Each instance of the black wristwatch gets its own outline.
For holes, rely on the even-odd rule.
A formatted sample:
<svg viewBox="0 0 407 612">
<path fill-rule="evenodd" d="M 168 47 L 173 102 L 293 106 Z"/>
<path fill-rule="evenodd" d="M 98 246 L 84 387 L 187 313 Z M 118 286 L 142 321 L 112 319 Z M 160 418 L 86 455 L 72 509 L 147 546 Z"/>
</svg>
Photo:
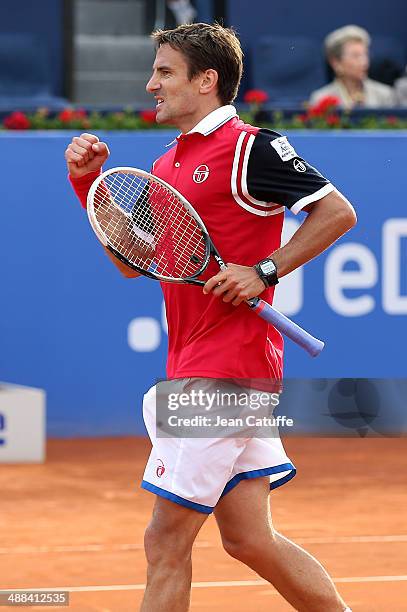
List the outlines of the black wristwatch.
<svg viewBox="0 0 407 612">
<path fill-rule="evenodd" d="M 257 263 L 254 268 L 262 281 L 263 281 L 266 287 L 274 286 L 279 283 L 278 279 L 276 263 L 270 258 L 266 258 Z"/>
</svg>

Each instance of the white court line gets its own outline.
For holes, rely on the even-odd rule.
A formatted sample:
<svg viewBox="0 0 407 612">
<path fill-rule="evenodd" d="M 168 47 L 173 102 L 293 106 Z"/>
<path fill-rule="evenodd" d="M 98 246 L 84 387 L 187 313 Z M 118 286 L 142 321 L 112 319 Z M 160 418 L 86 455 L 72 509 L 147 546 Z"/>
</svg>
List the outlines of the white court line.
<svg viewBox="0 0 407 612">
<path fill-rule="evenodd" d="M 375 543 L 398 542 L 407 542 L 407 535 L 380 535 L 374 536 L 369 535 L 365 536 L 351 536 L 323 537 L 293 538 L 297 543 L 316 544 L 326 544 L 349 543 Z"/>
<path fill-rule="evenodd" d="M 12 590 L 14 592 L 40 591 L 57 592 L 63 591 L 74 592 L 90 592 L 113 591 L 124 591 L 145 590 L 146 584 L 138 584 L 132 585 L 128 584 L 126 585 L 112 585 L 78 586 L 42 587 L 18 589 L 12 588 L 0 590 L 0 593 Z M 260 579 L 256 580 L 224 581 L 195 582 L 191 583 L 193 588 L 214 588 L 237 587 L 264 586 L 271 586 L 267 581 Z M 334 583 L 357 583 L 394 582 L 407 581 L 407 575 L 394 576 L 371 576 L 334 578 Z"/>
<path fill-rule="evenodd" d="M 28 546 L 6 547 L 0 547 L 0 555 L 21 554 L 57 553 L 60 552 L 106 552 L 129 551 L 144 551 L 144 547 L 143 544 L 138 544 L 124 544 L 109 546 L 101 544 L 67 545 L 43 546 Z M 216 546 L 210 543 L 202 541 L 194 544 L 195 548 L 213 548 Z"/>
<path fill-rule="evenodd" d="M 106 552 L 129 551 L 143 551 L 143 544 L 121 544 L 110 546 L 99 544 L 69 545 L 42 546 L 0 547 L 0 554 L 10 555 L 11 554 L 31 554 L 69 552 Z M 312 537 L 296 538 L 292 539 L 299 544 L 330 544 L 363 543 L 395 543 L 407 542 L 407 535 L 369 535 L 365 536 Z M 195 543 L 195 548 L 212 548 L 219 547 L 217 543 L 213 544 L 209 542 L 200 541 Z"/>
</svg>

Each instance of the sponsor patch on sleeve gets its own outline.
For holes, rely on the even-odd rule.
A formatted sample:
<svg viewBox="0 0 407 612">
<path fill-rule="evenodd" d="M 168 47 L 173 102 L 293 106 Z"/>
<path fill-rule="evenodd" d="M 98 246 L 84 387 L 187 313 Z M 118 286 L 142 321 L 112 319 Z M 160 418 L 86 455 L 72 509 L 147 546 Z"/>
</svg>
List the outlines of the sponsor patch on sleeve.
<svg viewBox="0 0 407 612">
<path fill-rule="evenodd" d="M 288 141 L 286 136 L 277 138 L 270 142 L 270 144 L 275 150 L 278 154 L 282 161 L 285 162 L 290 160 L 298 156 L 295 150 L 292 145 Z"/>
</svg>

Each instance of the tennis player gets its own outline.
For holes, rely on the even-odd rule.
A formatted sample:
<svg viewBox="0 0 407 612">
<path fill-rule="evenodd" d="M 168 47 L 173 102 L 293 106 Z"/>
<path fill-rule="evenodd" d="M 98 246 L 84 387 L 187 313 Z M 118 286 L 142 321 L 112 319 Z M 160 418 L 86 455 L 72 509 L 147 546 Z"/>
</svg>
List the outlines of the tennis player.
<svg viewBox="0 0 407 612">
<path fill-rule="evenodd" d="M 297 154 L 287 138 L 275 132 L 242 123 L 233 105 L 242 75 L 242 50 L 234 32 L 219 25 L 194 24 L 152 34 L 158 50 L 147 89 L 156 98 L 156 122 L 175 125 L 181 132 L 172 145 L 153 165 L 152 172 L 175 187 L 193 204 L 228 264 L 227 270 L 218 273 L 214 263 L 203 291 L 187 285 L 163 284 L 169 331 L 167 374 L 182 390 L 213 389 L 219 380 L 282 379 L 283 342 L 279 333 L 259 317 L 252 316 L 241 302 L 258 294 L 271 303 L 277 280 L 319 255 L 355 224 L 356 217 L 351 205 L 324 176 Z M 296 610 L 313 612 L 340 612 L 349 611 L 324 568 L 316 559 L 276 531 L 272 523 L 269 502 L 269 491 L 291 479 L 296 472 L 277 435 L 269 438 L 235 437 L 199 438 L 155 437 L 155 390 L 154 386 L 144 397 L 144 417 L 153 446 L 141 486 L 157 495 L 152 518 L 145 535 L 145 548 L 148 565 L 147 586 L 141 610 L 183 612 L 189 609 L 191 578 L 191 551 L 195 538 L 210 513 L 215 514 L 225 550 L 269 581 Z M 85 208 L 87 191 L 109 155 L 108 146 L 91 133 L 75 137 L 65 152 L 73 188 Z M 284 248 L 280 243 L 285 208 L 296 214 L 300 211 L 308 213 L 302 225 Z M 116 265 L 126 276 L 133 277 L 137 274 L 115 260 Z"/>
</svg>

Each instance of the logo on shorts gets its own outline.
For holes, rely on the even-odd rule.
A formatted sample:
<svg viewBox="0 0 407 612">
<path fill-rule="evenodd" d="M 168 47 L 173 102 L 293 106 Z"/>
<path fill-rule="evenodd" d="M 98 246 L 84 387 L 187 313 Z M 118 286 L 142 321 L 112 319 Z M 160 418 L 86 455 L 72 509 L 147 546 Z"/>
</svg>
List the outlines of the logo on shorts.
<svg viewBox="0 0 407 612">
<path fill-rule="evenodd" d="M 307 169 L 305 164 L 301 161 L 299 159 L 295 159 L 293 163 L 294 169 L 299 172 L 305 172 Z"/>
<path fill-rule="evenodd" d="M 193 178 L 194 182 L 199 184 L 204 182 L 209 176 L 209 169 L 207 165 L 203 164 L 194 169 Z"/>
<path fill-rule="evenodd" d="M 157 461 L 159 464 L 157 468 L 156 469 L 156 474 L 158 478 L 161 478 L 165 472 L 165 467 L 163 462 L 161 459 L 157 459 Z"/>
</svg>

